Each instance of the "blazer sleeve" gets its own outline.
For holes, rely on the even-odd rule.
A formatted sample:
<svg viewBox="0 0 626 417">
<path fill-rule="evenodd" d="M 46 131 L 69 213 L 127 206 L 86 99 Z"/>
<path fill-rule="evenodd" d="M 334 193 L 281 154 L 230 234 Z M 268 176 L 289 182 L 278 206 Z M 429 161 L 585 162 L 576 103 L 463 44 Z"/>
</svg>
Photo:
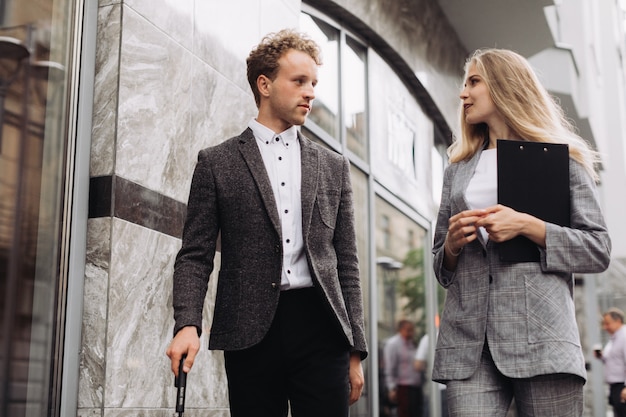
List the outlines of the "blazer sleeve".
<svg viewBox="0 0 626 417">
<path fill-rule="evenodd" d="M 607 269 L 610 261 L 611 247 L 611 242 L 598 199 L 596 186 L 593 180 L 579 163 L 570 158 L 570 190 L 571 210 L 570 227 L 564 227 L 550 223 L 546 223 L 546 248 L 541 250 L 541 268 L 547 272 L 590 273 L 599 273 Z"/>
<path fill-rule="evenodd" d="M 174 264 L 173 287 L 173 301 L 175 325 L 174 330 L 174 335 L 183 327 L 191 325 L 196 327 L 200 336 L 202 329 L 202 312 L 208 286 L 208 280 L 214 266 L 213 262 L 216 248 L 217 237 L 219 232 L 215 190 L 210 160 L 210 154 L 208 150 L 201 150 L 198 156 L 198 161 L 192 179 L 188 202 L 186 220 L 184 225 L 181 248 L 178 253 Z"/>
<path fill-rule="evenodd" d="M 337 267 L 339 282 L 346 307 L 354 340 L 353 350 L 359 352 L 363 360 L 367 355 L 368 350 L 366 340 L 364 326 L 364 315 L 361 284 L 356 243 L 356 237 L 352 187 L 350 173 L 350 164 L 347 158 L 343 156 L 342 167 L 342 189 L 334 234 L 333 243 L 337 257 Z"/>
<path fill-rule="evenodd" d="M 451 205 L 451 193 L 452 183 L 459 164 L 451 164 L 445 169 L 442 190 L 442 194 L 434 234 L 434 238 L 432 252 L 434 257 L 433 264 L 435 275 L 440 284 L 445 288 L 449 287 L 452 283 L 456 274 L 455 271 L 449 271 L 445 269 L 443 265 L 444 255 L 444 244 L 449 225 L 449 218 L 453 215 Z"/>
</svg>

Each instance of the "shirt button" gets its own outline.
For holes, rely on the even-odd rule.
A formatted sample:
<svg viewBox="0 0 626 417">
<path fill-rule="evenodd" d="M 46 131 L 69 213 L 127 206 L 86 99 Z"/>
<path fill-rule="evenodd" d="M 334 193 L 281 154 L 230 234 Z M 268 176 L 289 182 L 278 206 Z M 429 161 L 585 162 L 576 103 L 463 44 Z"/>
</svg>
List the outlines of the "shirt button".
<svg viewBox="0 0 626 417">
<path fill-rule="evenodd" d="M 291 274 L 291 270 L 287 270 L 287 274 Z"/>
<path fill-rule="evenodd" d="M 281 161 L 282 160 L 282 156 L 279 156 L 278 159 L 279 160 Z"/>
<path fill-rule="evenodd" d="M 281 182 L 281 186 L 285 186 L 285 182 Z"/>
<path fill-rule="evenodd" d="M 285 211 L 284 209 L 284 213 L 286 213 L 286 214 L 290 211 L 286 209 Z"/>
</svg>

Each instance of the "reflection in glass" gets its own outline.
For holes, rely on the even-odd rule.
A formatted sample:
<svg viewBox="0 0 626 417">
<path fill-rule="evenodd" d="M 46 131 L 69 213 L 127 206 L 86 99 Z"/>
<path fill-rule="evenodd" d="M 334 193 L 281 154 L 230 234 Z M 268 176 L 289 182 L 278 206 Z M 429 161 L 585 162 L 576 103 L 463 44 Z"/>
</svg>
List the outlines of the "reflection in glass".
<svg viewBox="0 0 626 417">
<path fill-rule="evenodd" d="M 353 193 L 353 197 L 356 231 L 357 246 L 359 257 L 359 266 L 362 286 L 366 333 L 369 333 L 370 323 L 370 314 L 371 310 L 369 305 L 370 291 L 369 278 L 370 274 L 369 267 L 369 245 L 368 208 L 369 188 L 367 175 L 353 165 L 351 165 L 351 178 Z M 354 417 L 370 417 L 369 409 L 371 402 L 371 396 L 369 388 L 366 383 L 361 399 L 350 408 L 350 415 Z M 365 380 L 368 381 L 370 377 L 369 361 L 362 361 L 365 375 Z"/>
<path fill-rule="evenodd" d="M 402 320 L 408 320 L 412 324 L 414 332 L 411 338 L 413 352 L 426 331 L 425 278 L 424 264 L 426 232 L 421 226 L 377 195 L 375 202 L 376 232 L 376 248 L 378 317 L 379 393 L 380 415 L 384 417 L 396 416 L 397 404 L 390 400 L 389 392 L 385 378 L 390 370 L 384 359 L 384 349 L 389 339 L 396 334 L 398 323 Z M 404 358 L 404 366 L 409 366 L 413 369 L 414 362 L 412 358 Z M 429 379 L 424 375 L 420 376 L 420 390 L 425 392 L 423 384 Z"/>
<path fill-rule="evenodd" d="M 420 207 L 427 201 L 432 201 L 431 149 L 434 145 L 434 130 L 433 123 L 426 115 L 410 90 L 390 65 L 371 48 L 368 52 L 368 76 L 370 80 L 384 80 L 384 82 L 370 82 L 368 94 L 372 99 L 368 103 L 369 153 L 377 156 L 371 160 L 372 170 L 377 180 L 393 193 L 399 196 L 412 207 Z"/>
<path fill-rule="evenodd" d="M 338 62 L 339 40 L 339 31 L 326 23 L 308 14 L 300 13 L 300 28 L 320 45 L 322 52 L 323 65 L 319 68 L 318 77 L 319 81 L 315 89 L 315 98 L 311 112 L 308 118 L 334 137 L 338 139 L 339 99 L 339 66 Z"/>
<path fill-rule="evenodd" d="M 62 307 L 64 283 L 59 279 L 62 274 L 63 216 L 65 173 L 69 163 L 67 159 L 67 65 L 70 56 L 72 3 L 68 0 L 22 0 L 0 2 L 2 21 L 0 37 L 14 39 L 30 52 L 23 58 L 12 82 L 4 85 L 0 123 L 2 138 L 0 145 L 0 295 L 2 299 L 0 345 L 0 417 L 49 416 L 58 413 L 59 375 L 63 329 Z M 7 49 L 1 48 L 0 72 L 9 68 Z M 4 72 L 0 77 L 6 80 Z"/>
<path fill-rule="evenodd" d="M 344 91 L 343 98 L 345 109 L 344 125 L 346 129 L 346 138 L 348 148 L 363 160 L 367 161 L 366 113 L 366 66 L 365 62 L 366 50 L 362 45 L 347 35 L 342 63 Z"/>
</svg>

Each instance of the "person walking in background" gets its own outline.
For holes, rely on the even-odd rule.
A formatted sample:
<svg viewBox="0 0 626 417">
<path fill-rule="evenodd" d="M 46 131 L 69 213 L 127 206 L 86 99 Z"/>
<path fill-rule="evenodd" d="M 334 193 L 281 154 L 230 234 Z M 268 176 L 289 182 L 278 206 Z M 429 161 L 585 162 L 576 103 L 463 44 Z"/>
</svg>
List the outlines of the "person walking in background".
<svg viewBox="0 0 626 417">
<path fill-rule="evenodd" d="M 447 291 L 437 342 L 432 378 L 447 385 L 448 409 L 450 416 L 496 417 L 505 416 L 513 400 L 520 416 L 581 416 L 583 411 L 583 386 L 586 377 L 585 362 L 581 349 L 573 299 L 573 273 L 598 273 L 607 269 L 610 259 L 611 244 L 595 188 L 597 154 L 574 131 L 560 108 L 541 84 L 526 59 L 511 50 L 485 49 L 472 54 L 465 64 L 464 86 L 460 95 L 460 133 L 448 150 L 450 165 L 446 168 L 433 243 L 434 269 L 438 281 Z M 570 227 L 559 226 L 497 203 L 496 143 L 498 139 L 507 139 L 568 144 L 569 150 Z M 499 244 L 517 236 L 524 236 L 536 244 L 538 262 L 506 262 L 499 258 Z"/>
<path fill-rule="evenodd" d="M 389 400 L 397 405 L 397 417 L 422 417 L 423 395 L 421 387 L 421 373 L 416 370 L 413 365 L 416 349 L 414 324 L 408 320 L 400 320 L 397 326 L 397 333 L 386 341 L 384 349 L 384 362 L 385 382 Z"/>
<path fill-rule="evenodd" d="M 248 79 L 259 111 L 241 135 L 199 152 L 191 186 L 181 248 L 176 258 L 173 277 L 174 337 L 167 350 L 173 372 L 177 374 L 180 360 L 185 353 L 184 372 L 190 372 L 200 346 L 203 304 L 219 236 L 221 241 L 221 264 L 209 341 L 209 349 L 224 350 L 231 417 L 277 417 L 291 415 L 295 417 L 348 417 L 349 405 L 358 400 L 363 390 L 364 378 L 361 362 L 367 355 L 362 302 L 355 233 L 350 168 L 347 158 L 313 143 L 298 131 L 311 110 L 320 62 L 320 48 L 305 35 L 290 29 L 267 35 L 247 58 Z"/>
<path fill-rule="evenodd" d="M 604 363 L 605 371 L 605 381 L 609 386 L 609 404 L 612 405 L 614 417 L 626 417 L 626 389 L 625 385 L 626 379 L 626 326 L 624 326 L 624 312 L 616 308 L 612 308 L 603 314 L 602 327 L 610 335 L 610 339 L 602 351 L 596 351 L 594 355 Z"/>
</svg>

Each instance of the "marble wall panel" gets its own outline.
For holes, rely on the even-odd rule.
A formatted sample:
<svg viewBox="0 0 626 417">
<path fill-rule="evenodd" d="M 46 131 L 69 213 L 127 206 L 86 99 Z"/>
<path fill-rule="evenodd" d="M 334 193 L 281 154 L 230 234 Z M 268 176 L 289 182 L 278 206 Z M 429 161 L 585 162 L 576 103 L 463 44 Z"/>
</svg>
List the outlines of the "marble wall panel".
<svg viewBox="0 0 626 417">
<path fill-rule="evenodd" d="M 98 5 L 99 7 L 108 6 L 115 4 L 120 4 L 124 1 L 122 0 L 99 0 L 98 3 Z"/>
<path fill-rule="evenodd" d="M 213 2 L 199 1 L 195 2 L 194 19 L 194 37 L 193 52 L 201 60 L 205 62 L 234 83 L 242 90 L 249 90 L 246 74 L 245 60 L 252 48 L 257 44 L 261 37 L 259 19 L 262 2 L 257 1 L 251 2 L 247 0 L 232 0 L 223 2 Z"/>
<path fill-rule="evenodd" d="M 122 47 L 119 74 L 119 101 L 116 156 L 116 174 L 153 190 L 161 192 L 179 188 L 181 183 L 187 179 L 187 172 L 182 172 L 175 168 L 189 161 L 190 149 L 189 145 L 191 70 L 192 57 L 189 51 L 177 43 L 132 9 L 124 7 L 122 35 Z"/>
<path fill-rule="evenodd" d="M 187 173 L 187 179 L 184 183 L 183 188 L 188 191 L 193 169 L 197 160 L 197 151 L 209 146 L 215 145 L 229 138 L 240 134 L 247 126 L 249 120 L 257 115 L 257 110 L 252 92 L 249 87 L 244 91 L 216 71 L 204 61 L 195 60 L 193 70 L 193 85 L 191 99 L 191 147 L 196 151 L 188 165 L 176 168 L 183 170 Z M 242 64 L 239 70 L 245 73 L 245 68 Z"/>
<path fill-rule="evenodd" d="M 111 237 L 112 241 L 108 314 L 106 357 L 105 410 L 122 409 L 124 414 L 133 409 L 170 409 L 174 407 L 176 393 L 168 359 L 164 353 L 172 337 L 173 319 L 171 292 L 173 263 L 180 244 L 179 240 L 118 219 L 113 219 Z M 216 409 L 227 409 L 227 391 L 222 352 L 208 352 L 206 337 L 208 333 L 216 280 L 212 280 L 204 314 L 206 327 L 194 368 L 188 377 L 187 401 L 190 408 L 197 407 Z"/>
<path fill-rule="evenodd" d="M 135 11 L 162 31 L 186 48 L 191 49 L 192 45 L 194 0 L 124 0 L 124 4 Z M 215 2 L 209 2 L 204 1 L 205 3 L 220 4 Z"/>
<path fill-rule="evenodd" d="M 116 130 L 119 66 L 119 53 L 121 22 L 121 6 L 117 4 L 98 8 L 98 32 L 97 36 L 93 111 L 90 171 L 91 176 L 109 175 L 113 173 L 115 152 Z"/>
<path fill-rule="evenodd" d="M 194 14 L 195 28 L 193 51 L 196 55 L 244 90 L 249 90 L 245 69 L 245 60 L 251 50 L 267 33 L 276 31 L 288 27 L 297 27 L 301 0 L 261 0 L 252 2 L 248 0 L 232 0 L 227 2 L 214 3 L 210 2 L 196 1 Z"/>
<path fill-rule="evenodd" d="M 92 409 L 94 408 L 86 409 L 82 409 L 80 407 L 77 411 L 77 417 L 101 417 L 103 416 L 103 412 L 102 408 Z"/>
<path fill-rule="evenodd" d="M 298 29 L 299 21 L 299 15 L 301 11 L 301 0 L 260 0 L 261 8 L 260 15 L 258 16 L 260 28 L 259 40 L 268 33 L 278 31 L 285 28 L 291 28 Z"/>
<path fill-rule="evenodd" d="M 98 219 L 89 219 L 87 227 L 87 251 L 84 288 L 82 337 L 80 361 L 78 404 L 79 409 L 101 408 L 103 404 L 105 376 L 106 327 L 108 299 L 110 248 L 110 238 L 111 218 L 100 218 Z M 85 410 L 83 416 L 95 415 Z"/>
</svg>

